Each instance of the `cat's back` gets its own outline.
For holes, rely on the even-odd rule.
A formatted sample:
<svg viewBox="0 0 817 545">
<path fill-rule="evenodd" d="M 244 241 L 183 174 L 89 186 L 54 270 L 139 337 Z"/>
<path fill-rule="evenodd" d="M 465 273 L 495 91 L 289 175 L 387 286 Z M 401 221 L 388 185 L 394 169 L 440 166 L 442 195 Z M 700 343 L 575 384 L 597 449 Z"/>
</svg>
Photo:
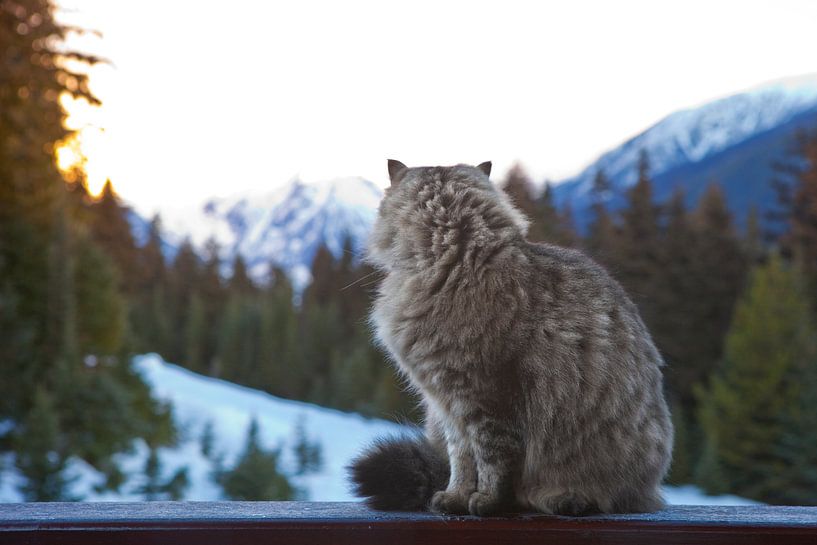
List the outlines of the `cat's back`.
<svg viewBox="0 0 817 545">
<path fill-rule="evenodd" d="M 592 299 L 612 305 L 623 305 L 634 311 L 634 306 L 620 284 L 609 274 L 607 270 L 586 254 L 578 250 L 547 243 L 526 242 L 524 248 L 534 271 L 534 275 L 543 290 L 551 293 L 561 299 L 575 303 L 582 299 Z"/>
<path fill-rule="evenodd" d="M 533 283 L 530 294 L 533 301 L 530 318 L 545 334 L 544 338 L 549 349 L 559 348 L 574 352 L 591 352 L 605 357 L 595 363 L 605 367 L 620 361 L 622 355 L 634 355 L 636 360 L 627 360 L 639 367 L 662 367 L 663 361 L 635 305 L 620 284 L 599 264 L 581 251 L 544 243 L 526 243 L 525 250 L 533 269 Z"/>
</svg>

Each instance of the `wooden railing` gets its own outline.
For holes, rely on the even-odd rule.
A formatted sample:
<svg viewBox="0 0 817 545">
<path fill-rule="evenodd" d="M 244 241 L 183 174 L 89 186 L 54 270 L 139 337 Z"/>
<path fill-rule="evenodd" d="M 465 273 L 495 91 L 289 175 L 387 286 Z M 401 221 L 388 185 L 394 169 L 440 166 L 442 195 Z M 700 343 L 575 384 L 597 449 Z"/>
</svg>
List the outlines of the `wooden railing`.
<svg viewBox="0 0 817 545">
<path fill-rule="evenodd" d="M 653 514 L 597 516 L 574 518 L 534 515 L 490 518 L 446 517 L 425 513 L 385 513 L 372 511 L 357 503 L 262 502 L 155 502 L 151 503 L 60 503 L 0 504 L 0 544 L 176 544 L 216 545 L 223 544 L 271 545 L 276 544 L 375 544 L 398 545 L 408 543 L 448 544 L 464 543 L 471 544 L 662 544 L 817 544 L 817 508 L 801 507 L 674 507 Z"/>
</svg>

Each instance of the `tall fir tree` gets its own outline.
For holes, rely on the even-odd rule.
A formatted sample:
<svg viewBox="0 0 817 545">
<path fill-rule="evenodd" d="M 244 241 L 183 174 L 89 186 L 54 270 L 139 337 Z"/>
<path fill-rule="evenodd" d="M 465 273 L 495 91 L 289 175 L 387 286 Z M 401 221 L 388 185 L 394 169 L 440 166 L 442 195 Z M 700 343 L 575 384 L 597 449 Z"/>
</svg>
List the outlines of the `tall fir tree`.
<svg viewBox="0 0 817 545">
<path fill-rule="evenodd" d="M 786 179 L 777 180 L 777 184 L 783 208 L 778 219 L 785 220 L 785 229 L 779 241 L 785 254 L 798 263 L 806 276 L 811 297 L 817 310 L 817 131 L 812 132 L 802 132 L 797 135 L 794 156 L 789 164 L 780 167 Z"/>
<path fill-rule="evenodd" d="M 135 291 L 138 280 L 138 264 L 137 247 L 129 220 L 130 209 L 124 205 L 115 191 L 109 178 L 105 184 L 99 196 L 90 207 L 90 221 L 91 233 L 94 241 L 112 260 L 118 272 L 118 276 L 123 292 L 131 297 L 135 295 Z"/>
<path fill-rule="evenodd" d="M 25 480 L 20 487 L 20 491 L 26 501 L 62 501 L 78 499 L 72 496 L 69 490 L 70 482 L 64 474 L 64 470 L 69 454 L 67 446 L 61 439 L 57 410 L 49 393 L 43 388 L 39 388 L 35 391 L 32 409 L 26 416 L 14 439 L 14 446 L 16 453 L 16 465 Z"/>
<path fill-rule="evenodd" d="M 603 170 L 599 170 L 594 177 L 592 192 L 592 218 L 588 227 L 588 231 L 585 241 L 586 248 L 592 256 L 604 263 L 609 262 L 614 248 L 616 233 L 616 226 L 606 204 L 612 190 L 611 182 Z"/>
<path fill-rule="evenodd" d="M 790 469 L 791 455 L 797 452 L 785 448 L 786 431 L 802 436 L 813 435 L 813 430 L 805 428 L 810 421 L 801 414 L 785 427 L 780 423 L 797 414 L 801 403 L 800 390 L 804 369 L 812 369 L 815 364 L 815 326 L 799 272 L 783 263 L 779 257 L 773 257 L 768 263 L 755 271 L 748 291 L 738 305 L 725 344 L 724 363 L 722 369 L 699 394 L 701 404 L 699 417 L 706 441 L 704 457 L 700 464 L 706 464 L 698 474 L 701 486 L 708 489 L 715 473 L 733 493 L 762 501 L 780 503 L 803 500 L 778 485 L 780 475 Z"/>
<path fill-rule="evenodd" d="M 648 325 L 655 323 L 656 310 L 652 304 L 656 293 L 659 289 L 658 280 L 661 273 L 662 245 L 660 236 L 659 209 L 654 200 L 648 154 L 642 150 L 637 167 L 637 179 L 634 185 L 629 188 L 626 195 L 626 205 L 621 212 L 621 224 L 609 265 L 614 275 L 624 286 L 639 307 L 644 318 Z"/>
<path fill-rule="evenodd" d="M 65 127 L 62 104 L 73 97 L 99 103 L 88 89 L 87 77 L 72 67 L 96 63 L 97 59 L 66 49 L 64 39 L 70 30 L 56 21 L 54 4 L 47 0 L 0 0 L 0 70 L 0 288 L 5 312 L 14 312 L 14 319 L 6 319 L 3 342 L 15 347 L 15 357 L 0 360 L 3 376 L 14 378 L 4 382 L 0 418 L 16 424 L 11 440 L 0 447 L 17 449 L 17 467 L 28 480 L 22 491 L 28 499 L 64 499 L 64 462 L 75 455 L 111 476 L 117 473 L 114 454 L 127 448 L 135 437 L 152 434 L 171 421 L 144 394 L 145 384 L 129 371 L 128 361 L 122 358 L 124 307 L 113 263 L 93 236 L 92 208 L 81 167 L 62 174 L 56 167 L 56 150 L 70 141 L 73 133 Z"/>
</svg>

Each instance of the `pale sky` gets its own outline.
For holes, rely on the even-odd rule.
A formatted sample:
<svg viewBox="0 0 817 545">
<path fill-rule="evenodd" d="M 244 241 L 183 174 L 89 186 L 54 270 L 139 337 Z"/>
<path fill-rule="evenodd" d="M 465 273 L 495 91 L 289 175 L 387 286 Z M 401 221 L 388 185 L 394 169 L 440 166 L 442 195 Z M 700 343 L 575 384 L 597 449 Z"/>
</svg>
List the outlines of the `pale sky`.
<svg viewBox="0 0 817 545">
<path fill-rule="evenodd" d="M 145 214 L 239 192 L 271 190 L 298 175 L 307 182 L 357 174 L 385 185 L 385 158 L 396 158 L 409 165 L 492 161 L 498 178 L 517 160 L 538 180 L 563 178 L 577 172 L 597 156 L 675 110 L 691 106 L 777 78 L 817 72 L 817 2 L 808 0 L 738 1 L 565 1 L 561 2 L 349 1 L 57 0 L 70 11 L 62 19 L 103 33 L 103 37 L 74 39 L 71 44 L 109 58 L 113 65 L 94 68 L 91 86 L 104 104 L 97 112 L 75 106 L 72 123 L 82 127 L 89 176 L 93 189 L 110 176 L 120 194 Z"/>
</svg>

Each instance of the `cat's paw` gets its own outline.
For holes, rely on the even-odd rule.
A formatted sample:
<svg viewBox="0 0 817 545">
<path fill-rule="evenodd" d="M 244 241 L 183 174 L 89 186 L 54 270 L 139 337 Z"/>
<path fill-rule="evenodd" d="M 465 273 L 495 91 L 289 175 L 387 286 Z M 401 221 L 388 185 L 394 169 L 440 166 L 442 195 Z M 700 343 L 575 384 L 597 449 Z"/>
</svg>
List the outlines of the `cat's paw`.
<svg viewBox="0 0 817 545">
<path fill-rule="evenodd" d="M 471 515 L 480 516 L 488 516 L 506 511 L 508 506 L 498 497 L 489 495 L 478 491 L 471 494 L 468 503 L 468 511 Z"/>
<path fill-rule="evenodd" d="M 430 504 L 430 510 L 437 513 L 448 514 L 468 514 L 467 496 L 447 491 L 437 491 L 432 497 Z"/>
</svg>

